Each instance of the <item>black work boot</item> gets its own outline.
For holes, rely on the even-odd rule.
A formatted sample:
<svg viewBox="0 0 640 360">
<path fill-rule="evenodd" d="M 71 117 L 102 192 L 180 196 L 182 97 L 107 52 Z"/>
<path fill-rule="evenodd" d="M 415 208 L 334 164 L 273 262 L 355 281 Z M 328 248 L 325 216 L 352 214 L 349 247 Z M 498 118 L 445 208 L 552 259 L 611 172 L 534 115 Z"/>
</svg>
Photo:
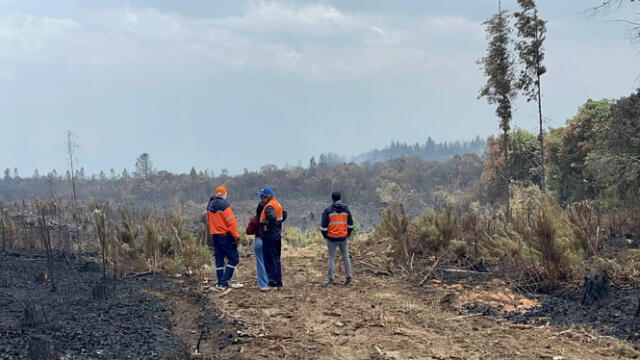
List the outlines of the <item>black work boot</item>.
<svg viewBox="0 0 640 360">
<path fill-rule="evenodd" d="M 352 285 L 353 281 L 352 283 L 352 277 L 348 276 L 350 277 L 346 277 L 346 279 L 344 283 L 344 285 Z"/>
<path fill-rule="evenodd" d="M 332 279 L 327 279 L 323 284 L 323 286 L 330 286 L 334 284 L 334 280 Z"/>
</svg>

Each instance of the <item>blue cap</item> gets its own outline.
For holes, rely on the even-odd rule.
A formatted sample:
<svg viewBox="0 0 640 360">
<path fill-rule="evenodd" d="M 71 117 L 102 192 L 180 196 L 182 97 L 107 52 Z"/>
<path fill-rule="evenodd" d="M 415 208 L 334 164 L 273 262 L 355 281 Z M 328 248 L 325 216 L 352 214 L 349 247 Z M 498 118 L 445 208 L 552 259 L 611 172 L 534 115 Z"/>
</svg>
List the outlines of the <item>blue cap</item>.
<svg viewBox="0 0 640 360">
<path fill-rule="evenodd" d="M 257 191 L 257 195 L 261 195 L 259 196 L 266 195 L 273 195 L 273 192 L 271 188 L 269 187 L 263 187 L 258 193 Z"/>
</svg>

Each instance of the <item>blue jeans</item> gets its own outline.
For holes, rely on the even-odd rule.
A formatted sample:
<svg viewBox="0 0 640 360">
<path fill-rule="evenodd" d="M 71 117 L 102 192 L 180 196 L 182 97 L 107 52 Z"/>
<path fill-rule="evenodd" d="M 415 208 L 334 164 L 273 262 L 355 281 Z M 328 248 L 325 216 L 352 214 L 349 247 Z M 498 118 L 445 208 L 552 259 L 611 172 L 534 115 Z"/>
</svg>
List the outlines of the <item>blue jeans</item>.
<svg viewBox="0 0 640 360">
<path fill-rule="evenodd" d="M 262 238 L 256 237 L 254 243 L 254 251 L 256 259 L 256 272 L 258 284 L 258 287 L 262 288 L 266 288 L 268 285 L 268 277 L 266 271 L 264 262 L 263 249 L 263 243 Z"/>
<path fill-rule="evenodd" d="M 212 235 L 210 240 L 209 247 L 213 247 L 218 285 L 223 286 L 228 286 L 228 281 L 232 278 L 235 268 L 239 262 L 239 255 L 235 241 L 231 236 L 225 235 Z M 225 264 L 225 259 L 227 260 L 226 265 Z"/>
</svg>

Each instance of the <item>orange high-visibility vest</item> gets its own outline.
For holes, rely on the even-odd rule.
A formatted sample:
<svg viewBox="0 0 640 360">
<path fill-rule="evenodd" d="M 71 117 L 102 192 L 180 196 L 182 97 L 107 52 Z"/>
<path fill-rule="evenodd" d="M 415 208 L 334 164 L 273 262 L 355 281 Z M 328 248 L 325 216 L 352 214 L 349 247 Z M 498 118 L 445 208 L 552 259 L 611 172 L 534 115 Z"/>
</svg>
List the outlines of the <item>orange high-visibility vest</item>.
<svg viewBox="0 0 640 360">
<path fill-rule="evenodd" d="M 264 223 L 263 224 L 267 222 L 266 215 L 266 210 L 270 205 L 274 210 L 275 214 L 277 222 L 278 221 L 283 221 L 283 210 L 281 204 L 274 198 L 272 198 L 264 207 L 262 212 L 260 216 L 260 223 Z"/>
<path fill-rule="evenodd" d="M 237 222 L 232 209 L 226 201 L 222 199 L 216 199 L 215 208 L 211 209 L 207 212 L 207 217 L 210 233 L 213 235 L 223 235 L 229 233 L 236 239 L 240 238 L 237 228 Z"/>
<path fill-rule="evenodd" d="M 338 212 L 334 212 L 329 214 L 329 221 L 327 229 L 327 236 L 331 238 L 345 238 L 348 234 L 348 213 L 346 212 L 336 213 Z"/>
</svg>

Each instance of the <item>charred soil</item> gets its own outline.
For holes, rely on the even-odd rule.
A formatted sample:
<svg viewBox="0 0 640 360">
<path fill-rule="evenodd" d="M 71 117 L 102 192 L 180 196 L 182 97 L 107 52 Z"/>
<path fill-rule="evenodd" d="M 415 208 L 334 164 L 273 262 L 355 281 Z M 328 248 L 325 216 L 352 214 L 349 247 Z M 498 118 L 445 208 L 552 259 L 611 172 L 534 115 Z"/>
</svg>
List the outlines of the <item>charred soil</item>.
<svg viewBox="0 0 640 360">
<path fill-rule="evenodd" d="M 106 283 L 103 299 L 96 299 L 92 290 L 102 283 L 102 272 L 95 264 L 78 267 L 67 263 L 62 257 L 56 256 L 54 263 L 54 278 L 57 283 L 57 292 L 50 292 L 50 276 L 47 272 L 46 257 L 38 253 L 16 252 L 11 255 L 0 255 L 0 359 L 29 359 L 30 339 L 46 339 L 53 343 L 56 355 L 65 359 L 183 359 L 187 353 L 186 348 L 172 332 L 170 318 L 171 309 L 166 302 L 151 293 L 156 289 L 170 289 L 174 283 L 159 276 L 146 275 L 133 277 L 125 281 Z M 41 314 L 39 322 L 25 321 L 25 306 L 27 302 Z"/>
</svg>

